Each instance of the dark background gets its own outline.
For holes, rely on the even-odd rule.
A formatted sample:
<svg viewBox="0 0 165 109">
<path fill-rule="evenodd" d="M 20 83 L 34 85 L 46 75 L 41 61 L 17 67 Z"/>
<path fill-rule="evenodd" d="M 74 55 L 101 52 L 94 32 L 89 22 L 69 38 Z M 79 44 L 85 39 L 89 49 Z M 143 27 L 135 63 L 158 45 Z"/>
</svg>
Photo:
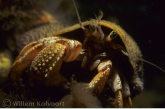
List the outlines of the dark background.
<svg viewBox="0 0 165 109">
<path fill-rule="evenodd" d="M 165 7 L 163 1 L 152 0 L 148 1 L 138 0 L 135 1 L 131 0 L 94 0 L 96 1 L 90 0 L 75 0 L 82 21 L 85 21 L 91 18 L 95 18 L 94 13 L 97 15 L 98 11 L 101 10 L 103 11 L 104 15 L 102 19 L 105 20 L 114 22 L 121 26 L 128 34 L 130 34 L 137 43 L 142 52 L 144 59 L 149 61 L 164 69 L 165 71 L 165 42 L 164 38 L 165 26 Z M 133 99 L 133 107 L 150 107 L 148 108 L 157 107 L 165 107 L 165 73 L 154 67 L 146 63 L 144 65 L 144 91 Z M 44 0 L 45 9 L 49 12 L 54 15 L 57 20 L 66 25 L 70 25 L 77 24 L 78 21 L 72 0 Z"/>
<path fill-rule="evenodd" d="M 91 18 L 95 18 L 94 13 L 97 15 L 99 9 L 103 11 L 104 15 L 102 19 L 109 21 L 115 22 L 121 26 L 128 34 L 130 34 L 137 43 L 140 48 L 142 52 L 143 56 L 144 59 L 149 61 L 164 69 L 165 69 L 165 33 L 164 35 L 165 29 L 165 9 L 164 2 L 162 1 L 152 0 L 148 1 L 138 0 L 134 1 L 130 0 L 94 0 L 96 1 L 88 0 L 75 0 L 76 2 L 81 19 L 83 21 L 89 20 Z M 133 99 L 133 107 L 165 107 L 165 73 L 154 67 L 146 63 L 144 65 L 144 91 Z M 68 19 L 71 17 L 71 21 L 73 24 L 78 23 L 77 17 L 75 13 L 74 15 L 74 10 L 72 2 L 68 2 L 68 6 L 66 4 L 62 2 L 59 6 L 64 6 L 66 5 L 66 8 L 61 8 L 63 9 L 58 12 L 63 12 L 67 14 L 69 16 Z"/>
<path fill-rule="evenodd" d="M 99 9 L 103 11 L 104 15 L 103 19 L 112 21 L 113 19 L 119 21 L 115 23 L 117 23 L 129 34 L 132 36 L 139 46 L 142 52 L 143 56 L 143 58 L 155 64 L 164 69 L 165 69 L 165 35 L 164 36 L 165 28 L 165 15 L 164 2 L 162 2 L 154 0 L 146 1 L 140 0 L 136 1 L 128 0 L 106 0 L 88 1 L 80 0 L 79 2 L 80 6 L 78 7 L 80 15 L 82 15 L 82 20 L 92 18 L 94 17 L 93 13 L 97 14 Z M 144 66 L 144 91 L 138 96 L 134 98 L 133 105 L 135 107 L 165 107 L 165 73 L 154 67 L 150 65 L 145 63 Z"/>
</svg>

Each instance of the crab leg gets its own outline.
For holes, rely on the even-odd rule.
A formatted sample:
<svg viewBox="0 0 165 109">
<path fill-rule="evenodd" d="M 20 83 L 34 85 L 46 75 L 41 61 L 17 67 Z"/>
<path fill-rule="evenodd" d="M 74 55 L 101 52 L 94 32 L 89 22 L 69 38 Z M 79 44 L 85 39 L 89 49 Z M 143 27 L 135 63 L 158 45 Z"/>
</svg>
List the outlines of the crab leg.
<svg viewBox="0 0 165 109">
<path fill-rule="evenodd" d="M 110 78 L 112 79 L 109 84 L 112 88 L 113 92 L 115 92 L 115 107 L 123 107 L 123 98 L 121 90 L 122 92 L 122 86 L 120 78 L 118 73 L 117 70 L 114 70 L 114 67 L 112 71 L 113 73 Z"/>
<path fill-rule="evenodd" d="M 110 73 L 110 69 L 112 66 L 112 62 L 109 60 L 107 60 L 102 62 L 98 65 L 97 69 L 99 72 L 98 73 L 92 80 L 89 84 L 88 86 L 93 89 L 93 93 L 97 96 L 100 94 L 103 89 L 105 85 L 105 83 L 106 83 Z"/>
<path fill-rule="evenodd" d="M 93 79 L 89 84 L 89 87 L 93 89 L 93 93 L 97 96 L 100 94 L 104 87 L 105 83 L 106 83 L 108 78 L 110 74 L 110 69 L 112 66 L 112 64 L 110 60 L 106 60 L 106 61 L 101 62 L 98 67 L 98 70 L 99 72 Z M 120 78 L 117 71 L 114 70 L 112 75 L 112 81 L 110 82 L 110 86 L 112 86 L 112 89 L 115 93 L 115 107 L 123 107 L 123 99 L 121 89 L 122 91 L 122 86 Z"/>
<path fill-rule="evenodd" d="M 123 107 L 126 108 L 131 108 L 132 106 L 132 101 L 130 96 L 126 96 L 128 97 L 124 97 L 123 100 Z"/>
<path fill-rule="evenodd" d="M 122 82 L 122 88 L 123 102 L 123 107 L 129 108 L 132 107 L 132 101 L 130 95 L 131 97 L 130 89 L 125 77 L 121 74 L 120 74 Z"/>
</svg>

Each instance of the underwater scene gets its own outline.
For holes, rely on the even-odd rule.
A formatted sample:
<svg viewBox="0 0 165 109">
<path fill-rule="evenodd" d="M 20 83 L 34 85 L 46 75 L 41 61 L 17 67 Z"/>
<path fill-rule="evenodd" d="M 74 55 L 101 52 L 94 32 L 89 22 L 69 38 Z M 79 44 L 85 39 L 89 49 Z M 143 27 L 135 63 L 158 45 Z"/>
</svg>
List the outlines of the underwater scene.
<svg viewBox="0 0 165 109">
<path fill-rule="evenodd" d="M 126 0 L 128 1 L 116 0 L 99 0 L 95 1 L 91 0 L 87 1 L 83 0 L 62 0 L 1 0 L 0 3 L 0 107 L 29 107 L 36 108 L 47 107 L 64 108 L 83 107 L 92 108 L 97 107 L 102 108 L 117 107 L 150 108 L 165 108 L 165 44 L 164 40 L 165 10 L 163 2 L 154 0 L 146 1 L 140 0 L 136 1 Z"/>
</svg>

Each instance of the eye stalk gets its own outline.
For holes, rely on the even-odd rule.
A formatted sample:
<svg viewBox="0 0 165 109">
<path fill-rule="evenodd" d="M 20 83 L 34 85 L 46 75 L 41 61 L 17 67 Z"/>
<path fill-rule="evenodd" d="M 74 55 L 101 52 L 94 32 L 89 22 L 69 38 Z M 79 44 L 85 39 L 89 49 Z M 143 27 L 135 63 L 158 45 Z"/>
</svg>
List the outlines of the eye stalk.
<svg viewBox="0 0 165 109">
<path fill-rule="evenodd" d="M 106 41 L 109 42 L 111 42 L 112 39 L 116 38 L 118 34 L 117 31 L 113 31 L 115 30 L 111 31 L 109 35 L 106 37 Z"/>
<path fill-rule="evenodd" d="M 89 30 L 92 36 L 93 36 L 98 40 L 102 42 L 105 36 L 102 30 L 100 25 L 97 23 L 101 20 L 102 14 L 97 17 L 100 19 L 91 19 L 90 22 L 91 22 L 89 26 Z M 100 11 L 100 13 L 101 13 L 101 12 Z"/>
<path fill-rule="evenodd" d="M 102 43 L 104 38 L 104 34 L 101 28 L 101 26 L 98 23 L 101 19 L 103 17 L 103 12 L 100 9 L 98 14 L 98 17 L 95 14 L 96 20 L 94 19 L 94 20 L 91 20 L 91 25 L 89 26 L 90 31 L 93 32 L 92 35 L 95 36 L 98 39 L 101 40 Z M 91 25 L 96 27 L 95 28 L 91 28 Z M 92 31 L 92 29 L 95 29 L 95 31 L 94 32 Z M 95 33 L 94 33 L 95 32 Z"/>
</svg>

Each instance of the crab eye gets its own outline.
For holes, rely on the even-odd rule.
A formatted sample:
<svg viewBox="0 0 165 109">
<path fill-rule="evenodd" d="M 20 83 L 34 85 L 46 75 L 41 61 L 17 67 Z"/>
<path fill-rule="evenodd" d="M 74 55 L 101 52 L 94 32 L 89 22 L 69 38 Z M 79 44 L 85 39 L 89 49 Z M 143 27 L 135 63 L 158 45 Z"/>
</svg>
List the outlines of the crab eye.
<svg viewBox="0 0 165 109">
<path fill-rule="evenodd" d="M 95 25 L 90 24 L 89 27 L 90 30 L 93 34 L 95 32 L 97 28 L 96 27 Z"/>
<path fill-rule="evenodd" d="M 110 42 L 112 39 L 116 38 L 118 34 L 117 31 L 111 31 L 111 33 L 107 36 L 106 41 Z"/>
<path fill-rule="evenodd" d="M 112 39 L 116 37 L 118 34 L 116 31 L 112 31 L 110 34 L 110 38 Z"/>
</svg>

